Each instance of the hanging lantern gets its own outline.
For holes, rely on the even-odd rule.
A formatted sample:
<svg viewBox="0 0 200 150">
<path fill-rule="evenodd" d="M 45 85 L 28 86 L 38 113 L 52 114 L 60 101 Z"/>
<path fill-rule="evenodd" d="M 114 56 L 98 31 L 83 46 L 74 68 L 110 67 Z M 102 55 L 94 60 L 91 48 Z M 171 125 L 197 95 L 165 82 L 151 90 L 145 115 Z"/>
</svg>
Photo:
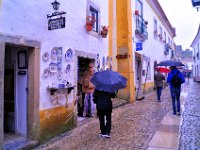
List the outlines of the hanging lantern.
<svg viewBox="0 0 200 150">
<path fill-rule="evenodd" d="M 56 1 L 51 3 L 53 7 L 53 8 L 56 12 L 59 8 L 60 3 L 55 0 Z"/>
</svg>

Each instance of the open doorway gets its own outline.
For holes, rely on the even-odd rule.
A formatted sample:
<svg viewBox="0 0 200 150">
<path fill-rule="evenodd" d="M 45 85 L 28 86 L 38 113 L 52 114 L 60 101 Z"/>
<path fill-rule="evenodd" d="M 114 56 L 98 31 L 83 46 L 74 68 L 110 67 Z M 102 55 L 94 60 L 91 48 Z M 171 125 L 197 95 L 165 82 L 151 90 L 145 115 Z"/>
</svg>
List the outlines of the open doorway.
<svg viewBox="0 0 200 150">
<path fill-rule="evenodd" d="M 82 81 L 84 73 L 86 72 L 89 67 L 90 62 L 91 63 L 94 63 L 95 61 L 95 60 L 90 58 L 80 57 L 78 55 L 78 71 L 77 69 L 78 73 L 78 77 L 77 88 L 78 101 L 77 108 L 77 113 L 79 114 L 76 114 L 80 117 L 83 117 L 84 107 L 84 102 L 85 94 L 82 89 Z"/>
<path fill-rule="evenodd" d="M 28 54 L 28 48 L 26 47 L 18 46 L 16 45 L 6 44 L 5 51 L 5 56 L 4 77 L 4 129 L 4 139 L 5 143 L 11 141 L 19 139 L 17 138 L 23 139 L 21 138 L 26 139 L 27 137 L 27 83 L 28 75 L 27 71 L 28 67 L 27 61 L 28 62 L 27 58 Z"/>
<path fill-rule="evenodd" d="M 135 86 L 136 90 L 136 100 L 139 98 L 142 93 L 142 64 L 141 55 L 137 53 L 136 52 L 135 61 L 135 78 L 136 78 L 135 80 L 136 82 L 135 81 L 136 85 L 135 83 L 136 88 Z"/>
</svg>

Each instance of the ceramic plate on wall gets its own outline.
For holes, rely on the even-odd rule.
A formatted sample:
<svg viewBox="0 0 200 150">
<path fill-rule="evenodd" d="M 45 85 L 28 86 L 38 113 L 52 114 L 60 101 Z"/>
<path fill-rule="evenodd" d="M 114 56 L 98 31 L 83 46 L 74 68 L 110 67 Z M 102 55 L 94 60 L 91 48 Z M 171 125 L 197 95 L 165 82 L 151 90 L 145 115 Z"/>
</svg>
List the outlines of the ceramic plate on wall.
<svg viewBox="0 0 200 150">
<path fill-rule="evenodd" d="M 50 73 L 55 73 L 57 70 L 57 64 L 55 63 L 50 63 L 49 65 L 49 69 Z"/>
<path fill-rule="evenodd" d="M 43 73 L 43 75 L 46 79 L 47 78 L 49 74 L 49 70 L 50 69 L 46 68 Z"/>
<path fill-rule="evenodd" d="M 66 73 L 70 72 L 71 68 L 71 65 L 69 63 L 66 67 Z"/>
<path fill-rule="evenodd" d="M 57 76 L 58 80 L 62 80 L 63 76 L 63 75 L 62 71 L 59 71 Z"/>
<path fill-rule="evenodd" d="M 46 52 L 44 54 L 43 52 L 42 58 L 44 62 L 45 60 L 45 62 L 49 60 L 49 54 L 50 53 Z"/>
<path fill-rule="evenodd" d="M 57 54 L 58 48 L 57 47 L 53 47 L 51 51 L 51 58 L 52 60 L 56 60 L 57 58 Z"/>
<path fill-rule="evenodd" d="M 68 61 L 72 60 L 73 56 L 73 50 L 69 48 L 66 52 L 65 55 L 65 59 Z"/>
</svg>

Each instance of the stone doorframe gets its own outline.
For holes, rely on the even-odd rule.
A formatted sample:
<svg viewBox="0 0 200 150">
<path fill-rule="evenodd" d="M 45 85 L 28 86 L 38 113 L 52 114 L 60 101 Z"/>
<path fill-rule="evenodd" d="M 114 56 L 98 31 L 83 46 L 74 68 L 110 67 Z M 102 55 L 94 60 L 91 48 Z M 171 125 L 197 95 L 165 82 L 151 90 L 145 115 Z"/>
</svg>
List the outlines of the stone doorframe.
<svg viewBox="0 0 200 150">
<path fill-rule="evenodd" d="M 79 76 L 78 75 L 77 73 L 78 67 L 77 63 L 78 65 L 78 57 L 82 57 L 92 59 L 96 60 L 95 61 L 95 67 L 96 65 L 97 54 L 87 53 L 88 52 L 79 51 L 75 49 L 74 52 L 75 50 L 75 77 Z M 75 78 L 74 83 L 74 85 L 76 85 L 78 81 L 77 82 L 77 78 Z M 76 91 L 77 93 L 77 88 Z"/>
<path fill-rule="evenodd" d="M 18 46 L 24 46 L 28 47 L 28 83 L 27 104 L 27 108 L 28 106 L 27 113 L 27 139 L 30 140 L 37 140 L 37 139 L 39 135 L 39 96 L 40 90 L 39 92 L 40 86 L 39 87 L 40 71 L 40 49 L 41 45 L 39 41 L 31 40 L 27 39 L 22 36 L 9 35 L 7 34 L 0 33 L 0 149 L 3 149 L 4 135 L 4 119 L 4 70 L 5 50 L 6 44 L 10 44 Z"/>
</svg>

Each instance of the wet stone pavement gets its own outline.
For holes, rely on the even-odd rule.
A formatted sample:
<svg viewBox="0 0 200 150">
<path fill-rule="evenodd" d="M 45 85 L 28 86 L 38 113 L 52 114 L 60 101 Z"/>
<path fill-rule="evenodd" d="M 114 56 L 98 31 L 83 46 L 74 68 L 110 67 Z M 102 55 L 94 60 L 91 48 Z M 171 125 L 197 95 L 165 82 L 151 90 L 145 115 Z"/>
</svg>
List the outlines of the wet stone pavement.
<svg viewBox="0 0 200 150">
<path fill-rule="evenodd" d="M 181 127 L 180 134 L 179 149 L 182 150 L 200 150 L 200 83 L 190 81 L 188 85 L 183 88 L 183 93 L 186 92 L 188 93 L 184 101 L 184 111 L 182 115 L 183 119 L 182 125 Z"/>
<path fill-rule="evenodd" d="M 99 123 L 98 118 L 91 118 L 78 125 L 78 127 L 71 131 L 61 135 L 38 147 L 35 149 L 56 150 L 60 149 L 71 150 L 130 150 L 144 150 L 148 148 L 148 144 L 157 130 L 158 130 L 160 124 L 164 116 L 172 109 L 170 93 L 168 88 L 163 91 L 162 96 L 162 102 L 157 102 L 156 94 L 157 93 L 153 92 L 145 96 L 145 99 L 141 100 L 142 101 L 137 101 L 131 104 L 127 104 L 123 106 L 115 108 L 112 114 L 112 123 L 111 138 L 102 138 L 98 135 L 99 131 Z"/>
</svg>

